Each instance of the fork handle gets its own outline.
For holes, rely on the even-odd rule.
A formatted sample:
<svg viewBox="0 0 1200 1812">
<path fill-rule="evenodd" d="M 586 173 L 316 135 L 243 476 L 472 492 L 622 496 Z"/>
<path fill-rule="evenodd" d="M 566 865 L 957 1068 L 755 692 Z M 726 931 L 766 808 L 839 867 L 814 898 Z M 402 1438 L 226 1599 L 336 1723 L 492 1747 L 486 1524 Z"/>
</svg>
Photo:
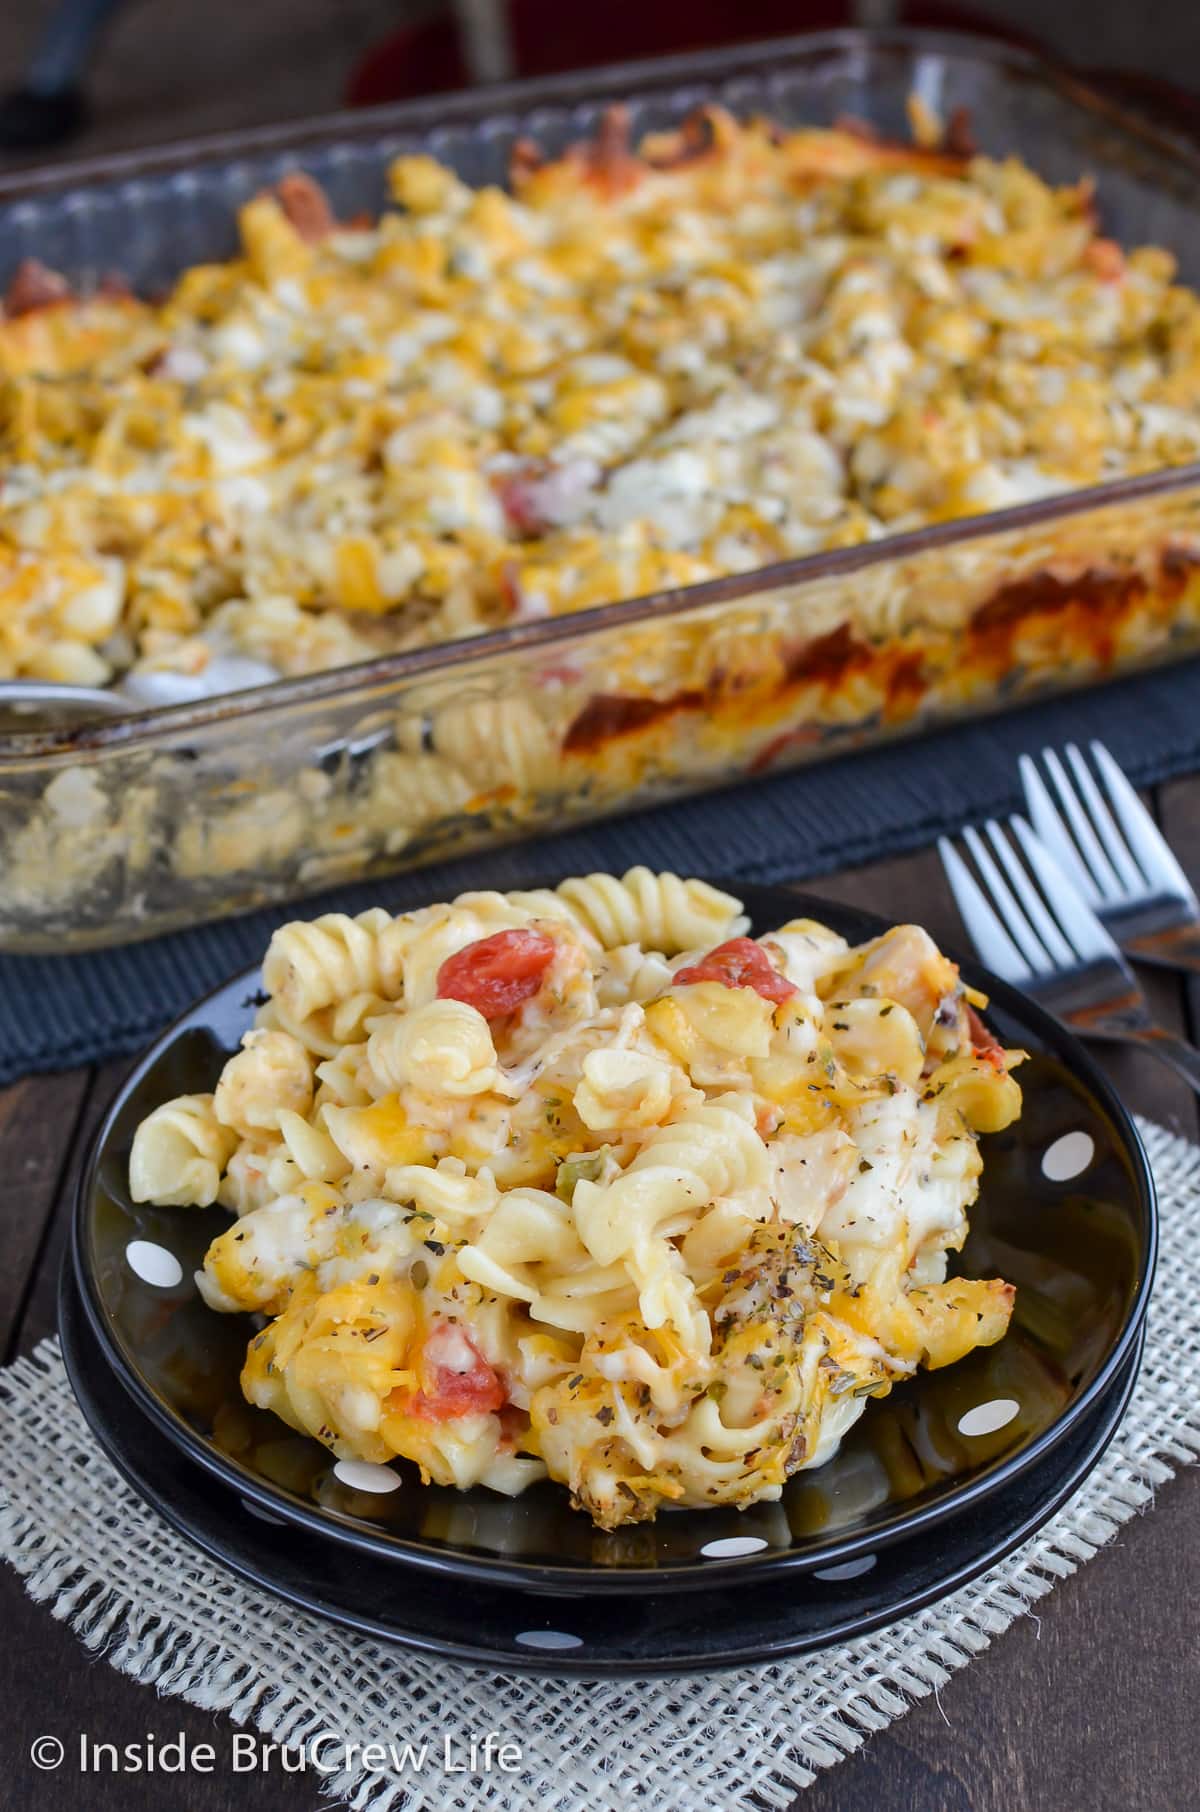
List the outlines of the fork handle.
<svg viewBox="0 0 1200 1812">
<path fill-rule="evenodd" d="M 1200 1050 L 1182 1038 L 1159 1027 L 1150 1027 L 1130 1033 L 1130 1041 L 1141 1045 L 1167 1063 L 1178 1073 L 1200 1094 Z"/>
<path fill-rule="evenodd" d="M 1178 971 L 1200 974 L 1200 926 L 1189 924 L 1177 928 L 1128 940 L 1122 945 L 1127 954 L 1137 961 Z"/>
</svg>

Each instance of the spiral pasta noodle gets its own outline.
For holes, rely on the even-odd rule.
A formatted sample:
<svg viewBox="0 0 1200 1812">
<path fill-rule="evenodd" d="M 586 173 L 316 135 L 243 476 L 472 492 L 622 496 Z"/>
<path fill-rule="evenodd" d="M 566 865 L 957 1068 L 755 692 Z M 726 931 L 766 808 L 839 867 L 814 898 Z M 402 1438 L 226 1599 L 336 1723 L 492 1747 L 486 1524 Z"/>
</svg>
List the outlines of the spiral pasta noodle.
<svg viewBox="0 0 1200 1812">
<path fill-rule="evenodd" d="M 340 913 L 327 914 L 311 922 L 293 921 L 274 932 L 263 966 L 264 987 L 296 1018 L 301 1020 L 354 994 L 373 993 L 390 1000 L 399 993 L 401 975 L 381 935 L 392 923 L 389 915 L 378 907 L 352 918 Z"/>
<path fill-rule="evenodd" d="M 243 1036 L 242 1050 L 225 1064 L 213 1098 L 214 1115 L 225 1125 L 244 1136 L 279 1130 L 279 1115 L 285 1109 L 304 1116 L 313 1100 L 313 1069 L 311 1057 L 300 1042 L 284 1031 L 258 1029 Z"/>
<path fill-rule="evenodd" d="M 387 1088 L 398 1089 L 408 1086 L 454 1097 L 468 1097 L 496 1089 L 501 1080 L 495 1049 L 486 1018 L 464 1001 L 435 999 L 409 1013 L 392 1015 L 376 1023 L 367 1044 L 367 1056 L 373 1072 Z"/>
<path fill-rule="evenodd" d="M 778 1498 L 792 1472 L 824 1463 L 874 1395 L 1004 1336 L 1014 1292 L 1003 1280 L 947 1277 L 947 1255 L 962 1245 L 982 1166 L 975 1132 L 1005 1126 L 1021 1109 L 1015 1062 L 984 1030 L 956 969 L 918 927 L 901 926 L 857 948 L 810 920 L 748 938 L 738 901 L 702 882 L 639 869 L 522 891 L 473 890 L 406 914 L 329 915 L 276 932 L 263 970 L 270 997 L 207 1093 L 163 1102 L 136 1129 L 129 1171 L 134 1198 L 170 1207 L 218 1201 L 239 1218 L 210 1244 L 196 1284 L 212 1311 L 256 1315 L 242 1380 L 246 1398 L 345 1458 L 412 1461 L 425 1481 L 514 1493 L 547 1471 L 603 1529 L 652 1517 L 664 1505 L 740 1505 Z"/>
<path fill-rule="evenodd" d="M 557 891 L 588 930 L 608 949 L 630 944 L 638 944 L 667 955 L 723 942 L 744 926 L 739 902 L 703 881 L 656 874 L 644 867 L 633 867 L 622 878 L 597 874 L 565 881 Z"/>
<path fill-rule="evenodd" d="M 657 951 L 644 951 L 638 943 L 631 943 L 610 948 L 597 976 L 597 994 L 602 1005 L 622 1005 L 630 1001 L 644 1003 L 660 995 L 671 983 L 672 968 L 666 957 Z"/>
<path fill-rule="evenodd" d="M 368 819 L 384 835 L 384 847 L 392 854 L 403 849 L 424 826 L 444 822 L 464 810 L 475 789 L 469 780 L 448 760 L 428 752 L 378 751 L 373 760 Z"/>
<path fill-rule="evenodd" d="M 388 1012 L 393 1003 L 379 995 L 366 991 L 352 994 L 325 1007 L 301 1016 L 289 1011 L 279 997 L 269 998 L 256 1015 L 256 1027 L 285 1032 L 314 1057 L 329 1060 L 340 1059 L 346 1050 L 365 1041 L 371 1021 Z"/>
<path fill-rule="evenodd" d="M 677 1121 L 654 1131 L 635 1159 L 616 1181 L 606 1186 L 580 1181 L 573 1195 L 574 1216 L 583 1242 L 600 1264 L 612 1263 L 645 1243 L 663 1221 L 681 1213 L 696 1214 L 718 1196 L 767 1187 L 770 1179 L 766 1148 L 748 1115 L 744 1097 L 728 1096 L 687 1110 Z"/>
<path fill-rule="evenodd" d="M 434 715 L 432 733 L 435 751 L 478 788 L 506 783 L 533 792 L 555 781 L 560 759 L 558 745 L 546 722 L 527 699 L 515 695 L 493 699 L 464 699 L 442 709 Z"/>
</svg>

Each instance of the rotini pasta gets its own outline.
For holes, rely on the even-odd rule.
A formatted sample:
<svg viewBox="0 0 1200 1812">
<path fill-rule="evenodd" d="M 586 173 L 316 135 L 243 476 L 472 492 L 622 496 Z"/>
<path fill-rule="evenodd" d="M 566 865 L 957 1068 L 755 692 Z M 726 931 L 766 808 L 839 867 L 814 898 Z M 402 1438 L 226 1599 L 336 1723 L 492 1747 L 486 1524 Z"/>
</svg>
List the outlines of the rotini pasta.
<svg viewBox="0 0 1200 1812">
<path fill-rule="evenodd" d="M 465 809 L 475 789 L 464 775 L 442 756 L 419 752 L 395 752 L 379 751 L 372 762 L 370 805 L 367 816 L 372 826 L 382 832 L 388 852 L 399 852 L 423 826 L 450 818 Z"/>
<path fill-rule="evenodd" d="M 370 1022 L 388 1012 L 392 1003 L 378 995 L 364 991 L 303 1016 L 298 1016 L 287 1009 L 280 998 L 272 997 L 257 1011 L 256 1022 L 257 1027 L 284 1031 L 314 1056 L 328 1060 L 340 1059 L 346 1050 L 365 1041 Z"/>
<path fill-rule="evenodd" d="M 922 1366 L 945 1365 L 1004 1335 L 1014 1294 L 1005 1282 L 948 1277 L 948 1255 L 962 1245 L 982 1166 L 976 1134 L 1006 1125 L 1021 1109 L 1015 1062 L 985 1031 L 954 967 L 919 928 L 904 925 L 859 948 L 807 920 L 750 939 L 737 901 L 704 883 L 638 869 L 517 894 L 477 892 L 409 914 L 332 915 L 276 932 L 263 973 L 271 998 L 208 1094 L 160 1105 L 136 1131 L 129 1173 L 135 1199 L 169 1204 L 220 1202 L 240 1218 L 211 1244 L 197 1282 L 210 1308 L 268 1317 L 251 1338 L 242 1384 L 248 1398 L 347 1458 L 413 1461 L 427 1481 L 513 1492 L 548 1471 L 603 1528 L 654 1516 L 660 1505 L 746 1504 L 778 1496 L 790 1473 L 825 1462 L 867 1403 Z"/>
<path fill-rule="evenodd" d="M 299 1021 L 352 996 L 375 994 L 394 999 L 400 990 L 400 973 L 391 948 L 384 945 L 382 934 L 394 923 L 383 909 L 375 908 L 353 919 L 343 914 L 328 914 L 312 922 L 294 921 L 274 932 L 263 966 L 263 982 L 270 995 L 277 996 L 284 1010 Z"/>
<path fill-rule="evenodd" d="M 655 1128 L 635 1158 L 616 1180 L 607 1186 L 580 1179 L 572 1194 L 575 1219 L 584 1243 L 600 1263 L 613 1263 L 645 1243 L 662 1221 L 697 1214 L 719 1197 L 766 1189 L 769 1179 L 767 1147 L 754 1126 L 754 1104 L 747 1096 L 725 1096 L 688 1109 L 672 1124 Z"/>
<path fill-rule="evenodd" d="M 630 1001 L 644 1003 L 656 997 L 670 984 L 672 969 L 666 957 L 659 952 L 643 950 L 639 944 L 626 944 L 607 951 L 597 971 L 597 997 L 602 1006 L 618 1006 Z"/>
<path fill-rule="evenodd" d="M 738 901 L 702 881 L 655 874 L 643 867 L 634 867 L 621 878 L 598 874 L 566 881 L 557 890 L 573 912 L 607 950 L 634 943 L 669 955 L 723 942 L 745 926 Z"/>
<path fill-rule="evenodd" d="M 407 1013 L 397 1013 L 376 1021 L 367 1044 L 367 1056 L 373 1073 L 385 1089 L 413 1088 L 426 1093 L 466 1097 L 500 1089 L 503 1085 L 488 1022 L 478 1010 L 464 1001 L 434 999 Z"/>
<path fill-rule="evenodd" d="M 222 1124 L 247 1137 L 279 1130 L 281 1111 L 286 1110 L 305 1116 L 313 1100 L 313 1067 L 310 1055 L 301 1043 L 286 1032 L 259 1029 L 246 1034 L 242 1041 L 243 1049 L 225 1065 L 212 1101 L 215 1115 Z"/>
<path fill-rule="evenodd" d="M 515 695 L 493 699 L 462 699 L 433 715 L 432 736 L 434 750 L 464 776 L 475 791 L 506 784 L 534 792 L 554 781 L 561 759 L 558 738 L 528 700 Z"/>
</svg>

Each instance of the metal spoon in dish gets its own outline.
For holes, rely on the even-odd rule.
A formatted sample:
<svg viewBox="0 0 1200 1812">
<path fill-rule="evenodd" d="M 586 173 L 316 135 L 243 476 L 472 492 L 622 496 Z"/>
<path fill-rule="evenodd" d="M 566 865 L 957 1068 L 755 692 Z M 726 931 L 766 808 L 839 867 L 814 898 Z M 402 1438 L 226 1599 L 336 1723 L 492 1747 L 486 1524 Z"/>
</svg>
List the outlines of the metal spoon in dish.
<svg viewBox="0 0 1200 1812">
<path fill-rule="evenodd" d="M 63 726 L 64 722 L 125 715 L 133 708 L 128 700 L 117 692 L 62 683 L 23 679 L 0 681 L 0 731 Z"/>
</svg>

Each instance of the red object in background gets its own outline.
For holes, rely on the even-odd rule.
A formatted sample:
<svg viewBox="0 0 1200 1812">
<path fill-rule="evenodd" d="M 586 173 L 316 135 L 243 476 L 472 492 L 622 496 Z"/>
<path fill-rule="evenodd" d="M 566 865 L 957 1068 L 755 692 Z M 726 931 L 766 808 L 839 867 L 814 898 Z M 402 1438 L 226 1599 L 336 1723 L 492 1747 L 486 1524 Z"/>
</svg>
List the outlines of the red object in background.
<svg viewBox="0 0 1200 1812">
<path fill-rule="evenodd" d="M 845 28 L 855 24 L 849 0 L 726 0 L 640 0 L 637 6 L 570 7 L 559 0 L 496 0 L 506 5 L 515 76 L 536 77 L 607 64 L 697 51 L 802 32 Z M 449 13 L 395 33 L 368 53 L 350 79 L 345 97 L 350 106 L 367 106 L 469 86 L 470 79 L 453 15 Z M 1037 49 L 1037 42 L 992 18 L 946 0 L 910 0 L 898 9 L 897 25 L 972 32 Z"/>
<path fill-rule="evenodd" d="M 1161 128 L 1200 140 L 1200 94 L 1144 72 L 1096 69 L 1080 71 L 1080 80 L 1099 91 L 1122 109 L 1139 114 Z"/>
</svg>

